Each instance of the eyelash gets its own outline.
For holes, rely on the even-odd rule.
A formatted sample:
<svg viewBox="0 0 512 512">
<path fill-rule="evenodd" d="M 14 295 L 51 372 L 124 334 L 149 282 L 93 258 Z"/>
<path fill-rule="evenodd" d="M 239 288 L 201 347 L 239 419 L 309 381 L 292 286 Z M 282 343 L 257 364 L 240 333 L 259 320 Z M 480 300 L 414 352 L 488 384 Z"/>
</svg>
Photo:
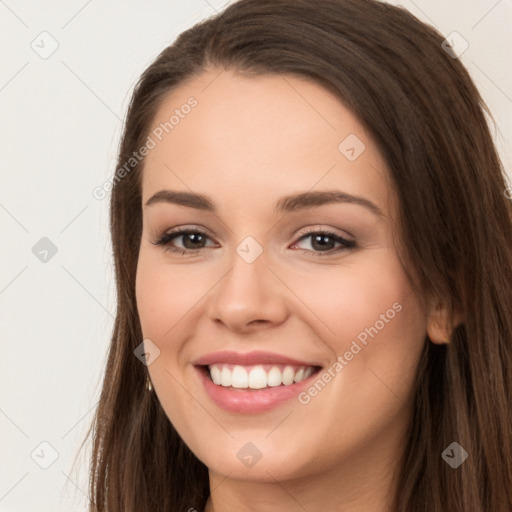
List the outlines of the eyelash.
<svg viewBox="0 0 512 512">
<path fill-rule="evenodd" d="M 165 233 L 155 242 L 150 242 L 155 245 L 160 246 L 165 246 L 165 251 L 169 251 L 173 253 L 178 253 L 185 256 L 192 256 L 203 251 L 206 247 L 200 248 L 196 250 L 190 249 L 182 249 L 171 246 L 170 243 L 174 238 L 178 238 L 186 234 L 198 234 L 210 238 L 206 233 L 198 230 L 187 228 L 178 228 L 171 232 Z M 342 247 L 335 249 L 331 249 L 327 251 L 315 251 L 307 249 L 298 249 L 298 250 L 307 252 L 319 257 L 323 257 L 333 255 L 345 250 L 356 248 L 357 246 L 355 241 L 349 240 L 339 236 L 331 232 L 323 230 L 312 230 L 302 234 L 294 245 L 300 241 L 312 235 L 324 235 L 334 239 L 334 241 L 342 244 Z"/>
</svg>

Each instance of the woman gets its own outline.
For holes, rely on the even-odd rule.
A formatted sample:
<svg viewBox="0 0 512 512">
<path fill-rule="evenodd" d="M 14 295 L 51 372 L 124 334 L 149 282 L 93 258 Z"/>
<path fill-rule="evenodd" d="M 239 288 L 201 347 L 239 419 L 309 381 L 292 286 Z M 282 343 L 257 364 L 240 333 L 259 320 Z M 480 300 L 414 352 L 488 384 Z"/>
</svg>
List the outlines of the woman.
<svg viewBox="0 0 512 512">
<path fill-rule="evenodd" d="M 391 512 L 503 512 L 512 510 L 512 459 L 510 403 L 512 392 L 512 214 L 503 171 L 483 114 L 486 108 L 468 74 L 440 34 L 400 8 L 370 0 L 241 0 L 182 34 L 142 75 L 130 103 L 111 197 L 111 227 L 117 282 L 118 308 L 100 403 L 95 418 L 90 510 L 115 511 L 329 510 Z"/>
</svg>

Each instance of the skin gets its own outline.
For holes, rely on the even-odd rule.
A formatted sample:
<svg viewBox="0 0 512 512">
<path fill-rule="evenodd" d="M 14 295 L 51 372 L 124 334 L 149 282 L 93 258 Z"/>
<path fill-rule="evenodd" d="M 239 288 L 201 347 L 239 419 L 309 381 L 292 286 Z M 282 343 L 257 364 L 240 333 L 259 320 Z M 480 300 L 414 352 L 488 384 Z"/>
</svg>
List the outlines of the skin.
<svg viewBox="0 0 512 512">
<path fill-rule="evenodd" d="M 395 485 L 393 474 L 404 445 L 408 425 L 413 382 L 426 334 L 440 344 L 449 334 L 440 309 L 435 316 L 425 309 L 399 261 L 395 234 L 397 198 L 389 180 L 389 172 L 374 142 L 359 121 L 336 97 L 312 81 L 289 75 L 244 76 L 228 70 L 210 69 L 168 94 L 158 111 L 152 127 L 168 120 L 173 111 L 194 95 L 199 104 L 146 156 L 142 181 L 142 204 L 162 188 L 208 195 L 219 209 L 217 214 L 162 202 L 143 207 L 143 228 L 136 279 L 137 303 L 143 334 L 159 348 L 160 354 L 148 368 L 153 387 L 168 417 L 191 450 L 209 469 L 211 494 L 206 511 L 307 511 L 390 512 Z M 244 352 L 266 350 L 331 367 L 337 355 L 343 355 L 362 331 L 374 324 L 397 302 L 402 308 L 306 406 L 293 399 L 269 411 L 256 414 L 238 414 L 218 408 L 207 395 L 191 363 L 200 356 L 223 349 Z M 339 190 L 368 199 L 384 213 L 381 218 L 357 203 L 334 203 L 286 214 L 275 214 L 274 205 L 281 196 L 313 190 Z M 177 248 L 192 247 L 187 257 L 153 244 L 162 234 L 180 226 L 199 229 L 208 235 L 198 250 L 182 236 L 171 241 Z M 357 242 L 356 248 L 332 252 L 342 245 L 329 239 L 330 255 L 314 256 L 322 251 L 310 237 L 300 238 L 305 228 L 313 233 L 320 228 Z M 264 250 L 254 262 L 248 264 L 235 250 L 246 236 L 252 236 Z M 349 161 L 337 147 L 351 133 L 366 145 L 357 160 Z M 241 463 L 236 453 L 249 441 L 261 452 L 261 459 L 250 468 Z"/>
</svg>

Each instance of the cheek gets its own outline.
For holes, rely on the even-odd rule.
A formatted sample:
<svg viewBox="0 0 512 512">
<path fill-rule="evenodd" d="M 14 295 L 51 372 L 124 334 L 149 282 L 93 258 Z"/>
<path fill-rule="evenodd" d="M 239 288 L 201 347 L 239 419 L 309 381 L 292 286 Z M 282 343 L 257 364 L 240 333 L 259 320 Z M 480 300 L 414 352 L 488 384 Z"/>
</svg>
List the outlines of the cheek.
<svg viewBox="0 0 512 512">
<path fill-rule="evenodd" d="M 197 304 L 208 290 L 207 282 L 203 287 L 190 284 L 204 282 L 198 274 L 191 275 L 191 267 L 187 265 L 168 265 L 149 251 L 141 249 L 138 263 L 136 279 L 136 296 L 138 312 L 144 339 L 148 338 L 160 349 L 160 354 L 148 368 L 155 392 L 168 417 L 181 434 L 190 430 L 191 424 L 205 422 L 204 413 L 190 397 L 183 385 L 183 375 L 179 366 L 179 360 L 190 334 L 190 319 L 194 314 L 193 306 Z"/>
<path fill-rule="evenodd" d="M 192 275 L 189 265 L 169 265 L 162 261 L 162 258 L 156 258 L 141 249 L 137 271 L 136 284 L 136 293 L 137 305 L 143 336 L 157 340 L 171 339 L 176 328 L 186 316 L 193 306 L 198 303 L 208 290 L 207 285 L 202 286 L 203 278 L 196 274 Z"/>
<path fill-rule="evenodd" d="M 349 411 L 354 424 L 369 424 L 389 421 L 403 403 L 410 397 L 418 363 L 425 342 L 426 324 L 425 315 L 414 291 L 394 252 L 382 250 L 371 254 L 371 259 L 359 259 L 354 267 L 344 266 L 337 271 L 318 273 L 314 279 L 297 280 L 294 291 L 302 297 L 307 297 L 306 304 L 315 313 L 318 338 L 331 348 L 331 365 L 333 377 L 329 382 L 330 390 L 317 400 L 318 409 L 328 410 L 330 400 L 335 400 L 339 407 L 331 408 L 331 420 L 336 421 L 337 410 Z M 336 357 L 339 363 L 334 369 Z"/>
<path fill-rule="evenodd" d="M 317 326 L 319 338 L 325 340 L 338 355 L 350 349 L 352 342 L 356 340 L 361 347 L 369 347 L 373 340 L 379 340 L 379 346 L 389 351 L 407 350 L 413 341 L 424 334 L 426 327 L 424 315 L 409 281 L 398 260 L 394 251 L 388 249 L 374 250 L 368 257 L 354 258 L 353 262 L 340 263 L 338 268 L 332 266 L 320 268 L 314 275 L 305 273 L 293 279 L 293 289 L 297 296 L 301 298 L 311 313 L 311 323 Z"/>
</svg>

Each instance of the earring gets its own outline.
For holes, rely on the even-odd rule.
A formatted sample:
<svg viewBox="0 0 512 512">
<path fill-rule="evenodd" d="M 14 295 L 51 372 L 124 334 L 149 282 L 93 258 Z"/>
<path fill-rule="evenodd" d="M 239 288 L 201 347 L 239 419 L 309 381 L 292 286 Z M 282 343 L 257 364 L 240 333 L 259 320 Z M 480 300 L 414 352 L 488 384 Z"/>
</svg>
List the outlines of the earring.
<svg viewBox="0 0 512 512">
<path fill-rule="evenodd" d="M 146 381 L 146 390 L 150 392 L 153 390 L 153 387 L 150 379 L 148 374 Z"/>
</svg>

